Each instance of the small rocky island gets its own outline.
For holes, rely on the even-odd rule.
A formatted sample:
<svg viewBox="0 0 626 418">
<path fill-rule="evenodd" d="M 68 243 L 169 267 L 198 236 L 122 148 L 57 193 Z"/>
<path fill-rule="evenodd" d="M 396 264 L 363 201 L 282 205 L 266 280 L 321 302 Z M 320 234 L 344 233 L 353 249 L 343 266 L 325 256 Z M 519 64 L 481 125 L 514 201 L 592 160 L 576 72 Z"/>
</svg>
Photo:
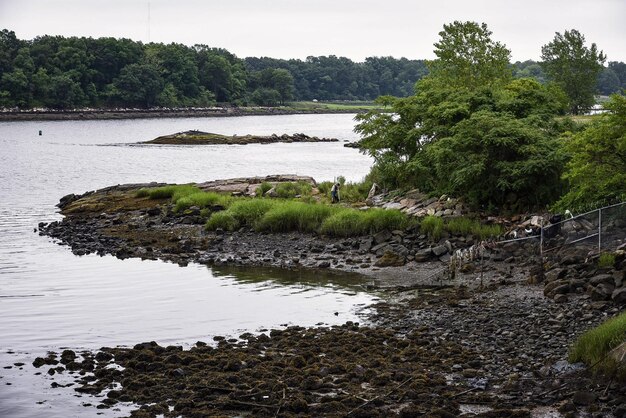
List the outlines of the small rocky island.
<svg viewBox="0 0 626 418">
<path fill-rule="evenodd" d="M 253 135 L 246 135 L 242 136 L 234 135 L 231 136 L 213 133 L 204 132 L 197 130 L 192 130 L 158 137 L 150 141 L 142 142 L 142 144 L 177 145 L 236 145 L 259 144 L 284 143 L 317 142 L 338 142 L 338 139 L 330 138 L 321 138 L 300 133 L 278 135 L 274 134 L 269 136 Z"/>
</svg>

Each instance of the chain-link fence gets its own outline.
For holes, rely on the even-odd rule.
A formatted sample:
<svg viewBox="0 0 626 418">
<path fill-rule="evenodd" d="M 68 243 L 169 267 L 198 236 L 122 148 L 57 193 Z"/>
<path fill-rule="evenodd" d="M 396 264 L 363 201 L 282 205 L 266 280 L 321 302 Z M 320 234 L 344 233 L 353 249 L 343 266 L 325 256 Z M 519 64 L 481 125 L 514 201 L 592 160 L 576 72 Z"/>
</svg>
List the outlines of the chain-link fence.
<svg viewBox="0 0 626 418">
<path fill-rule="evenodd" d="M 614 250 L 626 243 L 626 201 L 574 216 L 567 212 L 562 216 L 554 216 L 547 220 L 540 217 L 534 217 L 523 224 L 519 230 L 510 231 L 508 235 L 509 239 L 497 241 L 483 241 L 469 248 L 457 250 L 450 261 L 449 272 L 454 277 L 463 274 L 465 267 L 469 265 L 474 266 L 479 262 L 480 267 L 486 260 L 497 261 L 504 261 L 510 258 L 528 257 L 532 258 L 536 256 L 538 267 L 542 266 L 544 257 L 555 256 L 567 256 L 573 253 L 584 254 L 597 253 Z"/>
</svg>

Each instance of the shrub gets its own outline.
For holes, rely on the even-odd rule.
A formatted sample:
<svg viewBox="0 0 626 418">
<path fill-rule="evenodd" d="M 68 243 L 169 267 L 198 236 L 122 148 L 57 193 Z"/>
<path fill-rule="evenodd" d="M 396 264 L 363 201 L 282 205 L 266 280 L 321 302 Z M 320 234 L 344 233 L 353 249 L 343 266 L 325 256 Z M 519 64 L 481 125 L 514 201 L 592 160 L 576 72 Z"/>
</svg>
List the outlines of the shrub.
<svg viewBox="0 0 626 418">
<path fill-rule="evenodd" d="M 597 365 L 597 370 L 601 370 L 606 372 L 613 371 L 615 366 L 614 361 L 608 357 L 608 353 L 625 341 L 626 331 L 626 312 L 624 312 L 613 318 L 608 320 L 599 326 L 586 332 L 579 337 L 570 349 L 569 358 L 570 362 L 577 362 L 581 361 L 589 365 Z M 626 371 L 622 369 L 622 378 L 626 377 Z"/>
<path fill-rule="evenodd" d="M 230 231 L 233 231 L 239 228 L 240 224 L 236 218 L 228 211 L 222 211 L 213 213 L 205 225 L 206 230 L 215 230 L 219 228 Z"/>
</svg>

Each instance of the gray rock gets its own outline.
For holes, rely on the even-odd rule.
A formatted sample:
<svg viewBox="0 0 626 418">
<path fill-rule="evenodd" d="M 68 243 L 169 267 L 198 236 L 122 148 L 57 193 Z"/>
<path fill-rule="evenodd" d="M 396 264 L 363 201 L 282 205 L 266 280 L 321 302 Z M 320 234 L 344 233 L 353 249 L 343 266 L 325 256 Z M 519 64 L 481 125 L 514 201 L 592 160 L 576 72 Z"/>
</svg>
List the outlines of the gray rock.
<svg viewBox="0 0 626 418">
<path fill-rule="evenodd" d="M 438 257 L 448 252 L 448 248 L 444 245 L 440 245 L 432 248 L 432 253 L 436 256 Z"/>
<path fill-rule="evenodd" d="M 583 406 L 587 406 L 591 405 L 596 401 L 597 397 L 597 395 L 591 392 L 588 392 L 580 391 L 575 393 L 572 400 L 575 405 Z"/>
<path fill-rule="evenodd" d="M 600 274 L 593 277 L 589 280 L 589 283 L 593 286 L 597 286 L 601 284 L 607 284 L 614 285 L 614 279 L 612 275 L 608 274 Z"/>
<path fill-rule="evenodd" d="M 380 244 L 389 240 L 393 237 L 391 232 L 387 230 L 383 230 L 373 235 L 374 242 L 377 244 Z"/>
<path fill-rule="evenodd" d="M 626 287 L 622 287 L 614 290 L 611 296 L 611 298 L 615 303 L 624 305 L 625 303 L 626 305 Z"/>
<path fill-rule="evenodd" d="M 432 252 L 430 248 L 426 249 L 424 249 L 416 252 L 414 256 L 414 260 L 417 262 L 423 262 L 427 261 L 431 258 Z"/>
<path fill-rule="evenodd" d="M 601 283 L 591 289 L 590 295 L 592 300 L 597 301 L 601 301 L 610 299 L 614 290 L 615 290 L 613 284 Z"/>
</svg>

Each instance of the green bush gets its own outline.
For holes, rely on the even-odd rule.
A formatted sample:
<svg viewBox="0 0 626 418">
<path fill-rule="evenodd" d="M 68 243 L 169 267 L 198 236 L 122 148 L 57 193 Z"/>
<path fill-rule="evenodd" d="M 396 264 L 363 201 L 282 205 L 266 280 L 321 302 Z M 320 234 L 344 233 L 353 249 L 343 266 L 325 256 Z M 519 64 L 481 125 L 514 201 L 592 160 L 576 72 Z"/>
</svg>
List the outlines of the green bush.
<svg viewBox="0 0 626 418">
<path fill-rule="evenodd" d="M 570 362 L 583 362 L 590 366 L 596 364 L 596 370 L 601 370 L 607 372 L 615 370 L 615 363 L 609 358 L 608 353 L 626 340 L 626 311 L 619 315 L 606 321 L 599 326 L 586 332 L 579 337 L 570 349 L 569 358 Z M 626 370 L 621 369 L 622 378 L 626 377 Z"/>
<path fill-rule="evenodd" d="M 465 217 L 450 218 L 445 224 L 443 228 L 453 234 L 468 235 L 472 235 L 481 240 L 501 235 L 503 231 L 501 225 L 482 225 L 479 221 L 470 219 Z"/>
<path fill-rule="evenodd" d="M 238 220 L 228 211 L 221 211 L 212 214 L 204 227 L 208 230 L 215 230 L 219 228 L 224 230 L 233 231 L 239 228 L 240 224 Z"/>
<path fill-rule="evenodd" d="M 371 209 L 365 212 L 368 225 L 371 233 L 379 232 L 386 229 L 391 230 L 403 229 L 410 223 L 409 218 L 401 212 L 397 210 Z"/>
</svg>

